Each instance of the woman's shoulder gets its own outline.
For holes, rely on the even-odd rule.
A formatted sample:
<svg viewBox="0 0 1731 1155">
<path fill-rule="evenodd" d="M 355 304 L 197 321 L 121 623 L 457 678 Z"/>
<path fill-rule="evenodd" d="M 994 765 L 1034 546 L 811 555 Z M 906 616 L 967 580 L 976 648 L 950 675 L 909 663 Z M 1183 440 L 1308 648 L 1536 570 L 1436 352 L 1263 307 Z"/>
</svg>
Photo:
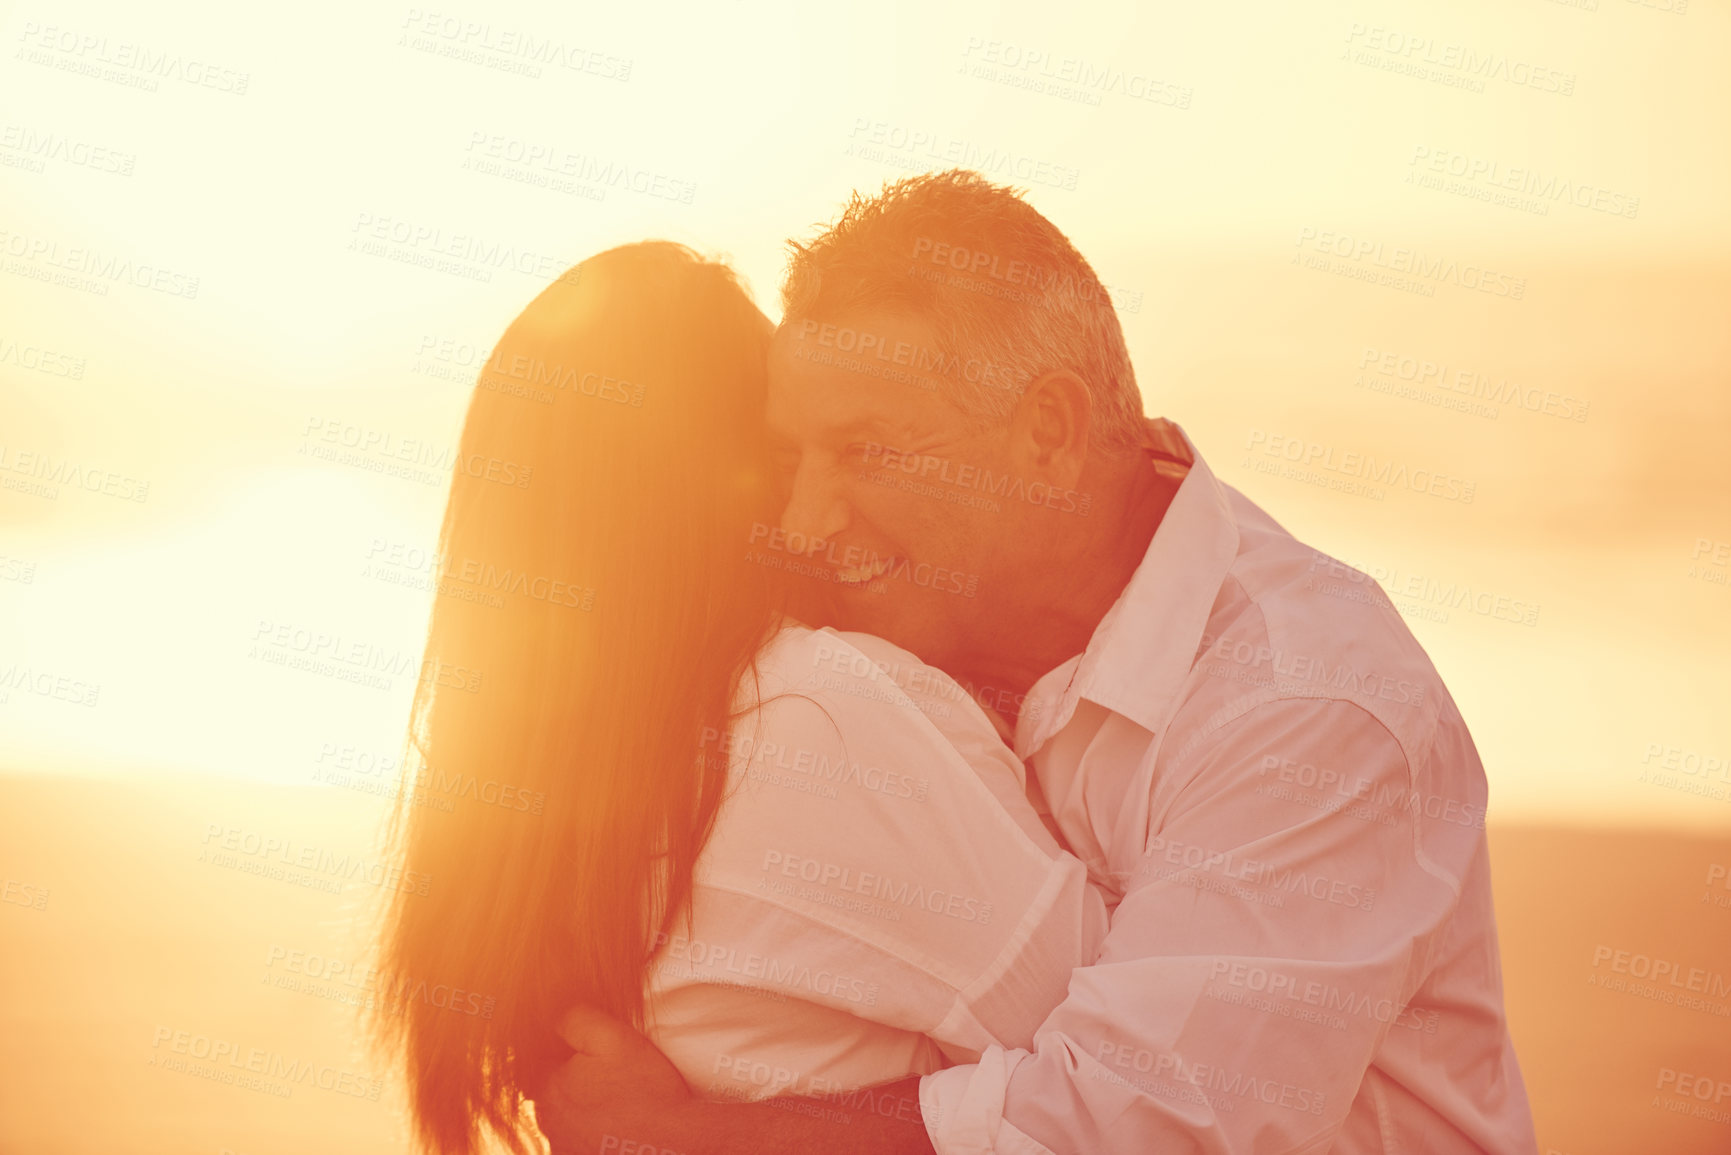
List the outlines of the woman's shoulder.
<svg viewBox="0 0 1731 1155">
<path fill-rule="evenodd" d="M 896 768 L 910 778 L 900 789 L 922 798 L 945 778 L 967 779 L 955 787 L 968 793 L 983 786 L 1014 812 L 1018 825 L 1046 834 L 1038 821 L 1024 822 L 1026 771 L 986 713 L 953 679 L 906 650 L 875 635 L 793 624 L 785 625 L 764 648 L 742 684 L 737 706 L 737 721 L 730 736 L 737 769 L 741 752 L 754 762 L 774 750 L 801 767 L 813 760 L 826 764 L 825 749 L 844 749 L 847 762 Z"/>
<path fill-rule="evenodd" d="M 918 734 L 938 739 L 925 703 L 905 691 L 893 676 L 893 664 L 882 660 L 891 656 L 872 644 L 879 640 L 791 623 L 783 626 L 765 645 L 742 677 L 735 702 L 735 715 L 758 726 L 772 720 L 785 737 L 790 727 L 799 732 L 816 727 L 875 745 L 892 738 L 903 740 Z"/>
</svg>

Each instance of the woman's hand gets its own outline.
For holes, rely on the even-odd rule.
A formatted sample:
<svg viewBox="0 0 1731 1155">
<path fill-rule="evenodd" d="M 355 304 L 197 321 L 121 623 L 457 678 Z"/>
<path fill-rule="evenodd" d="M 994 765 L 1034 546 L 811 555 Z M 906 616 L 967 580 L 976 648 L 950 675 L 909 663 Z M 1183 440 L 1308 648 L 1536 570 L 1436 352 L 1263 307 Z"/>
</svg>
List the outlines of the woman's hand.
<svg viewBox="0 0 1731 1155">
<path fill-rule="evenodd" d="M 673 1131 L 681 1109 L 696 1101 L 676 1068 L 648 1039 L 618 1020 L 583 1005 L 570 1009 L 556 1026 L 559 1034 L 577 1052 L 550 1075 L 534 1099 L 536 1123 L 551 1142 L 554 1155 L 575 1155 L 579 1152 L 653 1150 Z"/>
</svg>

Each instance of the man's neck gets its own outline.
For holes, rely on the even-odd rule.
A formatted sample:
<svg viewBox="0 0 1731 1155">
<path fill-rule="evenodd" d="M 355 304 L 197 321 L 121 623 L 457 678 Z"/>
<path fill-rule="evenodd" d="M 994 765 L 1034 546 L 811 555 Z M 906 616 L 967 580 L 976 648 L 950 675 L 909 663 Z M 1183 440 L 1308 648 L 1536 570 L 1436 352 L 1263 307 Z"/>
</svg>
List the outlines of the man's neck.
<svg viewBox="0 0 1731 1155">
<path fill-rule="evenodd" d="M 1084 479 L 1085 490 L 1101 497 L 1087 517 L 1072 520 L 1073 531 L 1051 544 L 1046 563 L 1031 579 L 1010 618 L 961 670 L 953 672 L 1013 723 L 1029 690 L 1040 677 L 1085 650 L 1096 629 L 1135 574 L 1177 490 L 1179 481 L 1159 475 L 1145 456 L 1138 454 L 1133 459 L 1109 463 L 1094 480 Z"/>
</svg>

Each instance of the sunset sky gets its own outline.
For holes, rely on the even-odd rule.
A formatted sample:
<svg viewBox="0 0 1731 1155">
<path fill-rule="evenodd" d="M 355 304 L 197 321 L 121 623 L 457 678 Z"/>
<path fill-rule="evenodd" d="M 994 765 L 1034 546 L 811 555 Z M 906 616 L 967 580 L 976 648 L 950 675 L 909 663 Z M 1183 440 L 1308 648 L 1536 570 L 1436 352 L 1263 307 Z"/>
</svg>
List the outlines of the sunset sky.
<svg viewBox="0 0 1731 1155">
<path fill-rule="evenodd" d="M 111 491 L 0 489 L 0 764 L 17 772 L 131 774 L 180 769 L 303 782 L 325 745 L 392 753 L 400 744 L 410 678 L 381 689 L 282 668 L 253 656 L 255 642 L 286 626 L 416 656 L 429 603 L 414 562 L 435 535 L 445 479 L 396 477 L 310 455 L 310 446 L 367 439 L 373 460 L 454 445 L 467 389 L 491 342 L 554 272 L 612 243 L 659 235 L 732 257 L 773 317 L 786 240 L 832 217 L 848 195 L 904 173 L 965 163 L 1019 186 L 1079 246 L 1117 298 L 1148 409 L 1181 422 L 1219 473 L 1317 546 L 1384 579 L 1457 698 L 1485 757 L 1496 819 L 1731 827 L 1730 492 L 1723 449 L 1731 425 L 1731 152 L 1715 146 L 1731 96 L 1725 7 L 1678 1 L 1414 3 L 1212 6 L 886 5 L 863 12 L 715 5 L 673 16 L 655 6 L 474 5 L 452 10 L 313 2 L 240 27 L 215 3 L 149 17 L 127 4 L 10 5 L 0 86 L 0 476 L 30 484 L 33 454 L 112 476 Z M 1373 501 L 1256 470 L 1274 442 L 1370 455 L 1472 482 L 1471 504 L 1401 489 Z M 1450 273 L 1403 288 L 1374 283 L 1399 249 Z M 69 679 L 59 696 L 20 689 L 20 671 Z M 1486 268 L 1517 294 L 1470 287 Z M 545 42 L 565 64 L 532 62 Z"/>
</svg>

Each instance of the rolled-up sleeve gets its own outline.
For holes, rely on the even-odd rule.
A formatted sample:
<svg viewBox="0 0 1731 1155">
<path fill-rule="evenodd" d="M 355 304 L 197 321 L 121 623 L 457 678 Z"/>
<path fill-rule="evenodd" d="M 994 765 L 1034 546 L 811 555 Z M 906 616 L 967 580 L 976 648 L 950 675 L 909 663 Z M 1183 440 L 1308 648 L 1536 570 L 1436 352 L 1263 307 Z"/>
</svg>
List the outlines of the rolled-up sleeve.
<svg viewBox="0 0 1731 1155">
<path fill-rule="evenodd" d="M 920 1092 L 928 1131 L 940 1155 L 986 1152 L 1131 1153 L 1323 1151 L 1334 1142 L 1384 1035 L 1397 1025 L 1428 970 L 1428 954 L 1459 902 L 1460 881 L 1477 848 L 1479 830 L 1430 820 L 1427 801 L 1476 789 L 1469 775 L 1453 785 L 1435 780 L 1428 758 L 1412 758 L 1378 719 L 1355 703 L 1327 698 L 1286 698 L 1251 705 L 1159 770 L 1183 784 L 1151 819 L 1140 862 L 1121 879 L 1124 892 L 1097 963 L 1074 971 L 1065 999 L 1037 1031 L 1032 1051 L 992 1048 L 979 1063 L 926 1075 Z M 1478 797 L 1450 800 L 1482 808 L 1482 775 Z"/>
</svg>

